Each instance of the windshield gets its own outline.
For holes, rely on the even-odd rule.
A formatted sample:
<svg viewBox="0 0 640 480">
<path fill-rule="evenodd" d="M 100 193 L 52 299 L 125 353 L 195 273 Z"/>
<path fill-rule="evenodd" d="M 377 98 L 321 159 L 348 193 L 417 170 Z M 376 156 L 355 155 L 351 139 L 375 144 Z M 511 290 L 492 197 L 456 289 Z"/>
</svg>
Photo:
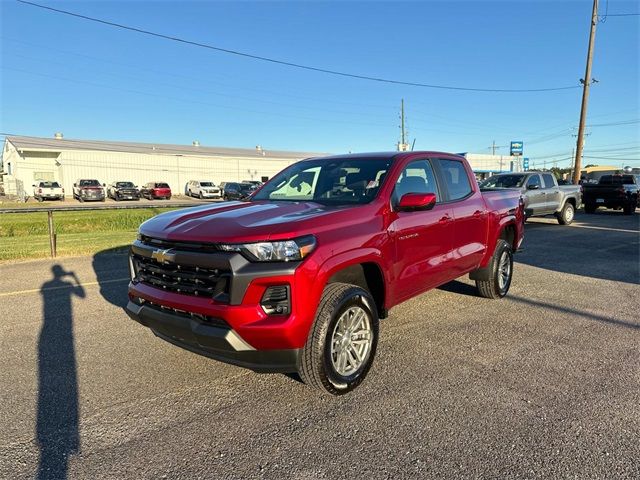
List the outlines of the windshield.
<svg viewBox="0 0 640 480">
<path fill-rule="evenodd" d="M 243 183 L 239 184 L 239 189 L 243 192 L 250 192 L 254 190 L 255 190 L 255 186 L 250 184 L 241 184 Z"/>
<path fill-rule="evenodd" d="M 80 186 L 84 187 L 91 186 L 100 186 L 100 183 L 96 180 L 80 180 Z"/>
<path fill-rule="evenodd" d="M 211 182 L 200 182 L 200 186 L 203 187 L 212 187 L 215 185 Z"/>
<path fill-rule="evenodd" d="M 135 185 L 131 182 L 117 182 L 116 184 L 116 188 L 133 188 L 134 186 Z"/>
<path fill-rule="evenodd" d="M 368 203 L 375 197 L 392 162 L 393 158 L 379 158 L 375 159 L 359 158 L 345 158 L 343 159 L 314 159 L 299 162 L 281 172 L 264 185 L 251 199 L 256 200 L 299 201 L 312 201 L 324 204 L 335 205 L 364 204 Z"/>
<path fill-rule="evenodd" d="M 480 183 L 480 188 L 517 188 L 522 187 L 525 179 L 525 175 L 497 175 L 489 178 Z"/>
</svg>

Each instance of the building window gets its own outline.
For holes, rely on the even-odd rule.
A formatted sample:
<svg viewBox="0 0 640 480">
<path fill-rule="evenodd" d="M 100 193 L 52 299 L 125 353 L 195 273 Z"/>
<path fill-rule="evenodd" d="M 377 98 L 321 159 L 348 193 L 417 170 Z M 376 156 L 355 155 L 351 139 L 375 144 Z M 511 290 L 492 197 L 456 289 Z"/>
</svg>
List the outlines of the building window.
<svg viewBox="0 0 640 480">
<path fill-rule="evenodd" d="M 11 162 L 7 162 L 7 172 L 10 177 L 12 174 L 12 166 Z"/>
<path fill-rule="evenodd" d="M 55 180 L 54 176 L 54 172 L 34 172 L 34 180 L 39 181 L 51 181 Z"/>
</svg>

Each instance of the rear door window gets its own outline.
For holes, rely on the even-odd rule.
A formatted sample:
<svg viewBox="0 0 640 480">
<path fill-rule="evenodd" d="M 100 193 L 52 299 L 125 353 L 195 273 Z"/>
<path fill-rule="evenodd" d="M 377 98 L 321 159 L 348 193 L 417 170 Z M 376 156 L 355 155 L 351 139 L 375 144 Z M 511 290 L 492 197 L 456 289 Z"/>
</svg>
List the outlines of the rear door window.
<svg viewBox="0 0 640 480">
<path fill-rule="evenodd" d="M 554 184 L 553 176 L 550 174 L 543 174 L 543 178 L 545 186 L 543 187 L 546 188 L 551 188 L 555 187 L 555 182 Z"/>
<path fill-rule="evenodd" d="M 450 201 L 460 200 L 472 194 L 473 190 L 468 177 L 465 167 L 461 161 L 445 159 L 438 159 L 438 161 L 443 180 L 445 184 L 447 192 L 447 199 Z"/>
</svg>

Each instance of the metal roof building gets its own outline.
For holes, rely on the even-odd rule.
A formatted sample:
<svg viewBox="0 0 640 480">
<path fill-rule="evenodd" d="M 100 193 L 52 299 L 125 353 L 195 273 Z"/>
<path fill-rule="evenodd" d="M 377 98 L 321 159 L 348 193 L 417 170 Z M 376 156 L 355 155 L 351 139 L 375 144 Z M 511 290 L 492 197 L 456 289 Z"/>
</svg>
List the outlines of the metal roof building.
<svg viewBox="0 0 640 480">
<path fill-rule="evenodd" d="M 272 176 L 285 167 L 304 158 L 321 155 L 317 153 L 264 150 L 259 145 L 254 149 L 200 146 L 195 140 L 192 145 L 180 145 L 64 139 L 60 133 L 51 138 L 16 136 L 7 136 L 3 147 L 1 176 L 6 194 L 20 194 L 22 190 L 30 194 L 33 183 L 37 180 L 55 180 L 62 184 L 67 194 L 71 196 L 71 187 L 76 180 L 83 178 L 98 179 L 102 184 L 114 181 L 130 181 L 139 186 L 151 181 L 163 181 L 169 184 L 175 194 L 184 193 L 188 180 L 210 180 L 217 184 L 224 181 L 263 180 Z"/>
</svg>

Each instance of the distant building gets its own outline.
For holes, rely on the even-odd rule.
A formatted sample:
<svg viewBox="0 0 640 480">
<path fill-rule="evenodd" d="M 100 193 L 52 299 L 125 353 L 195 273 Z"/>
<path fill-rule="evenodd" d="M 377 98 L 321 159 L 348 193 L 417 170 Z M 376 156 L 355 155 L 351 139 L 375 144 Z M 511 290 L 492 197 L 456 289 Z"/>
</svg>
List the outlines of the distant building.
<svg viewBox="0 0 640 480">
<path fill-rule="evenodd" d="M 523 157 L 518 157 L 506 155 L 476 154 L 467 152 L 460 154 L 465 157 L 479 180 L 485 179 L 494 174 L 505 172 L 517 172 L 522 171 L 520 160 Z"/>
<path fill-rule="evenodd" d="M 175 193 L 184 193 L 188 180 L 210 180 L 217 184 L 223 181 L 266 180 L 287 166 L 302 159 L 323 154 L 306 152 L 272 151 L 258 146 L 254 149 L 201 146 L 196 140 L 192 145 L 179 145 L 64 139 L 62 134 L 58 133 L 52 138 L 17 136 L 5 137 L 0 174 L 0 180 L 6 194 L 19 194 L 23 191 L 30 193 L 34 182 L 38 180 L 58 181 L 65 189 L 66 195 L 71 195 L 73 183 L 80 178 L 98 179 L 102 184 L 117 181 L 131 181 L 140 186 L 150 181 L 163 181 L 169 184 Z"/>
</svg>

